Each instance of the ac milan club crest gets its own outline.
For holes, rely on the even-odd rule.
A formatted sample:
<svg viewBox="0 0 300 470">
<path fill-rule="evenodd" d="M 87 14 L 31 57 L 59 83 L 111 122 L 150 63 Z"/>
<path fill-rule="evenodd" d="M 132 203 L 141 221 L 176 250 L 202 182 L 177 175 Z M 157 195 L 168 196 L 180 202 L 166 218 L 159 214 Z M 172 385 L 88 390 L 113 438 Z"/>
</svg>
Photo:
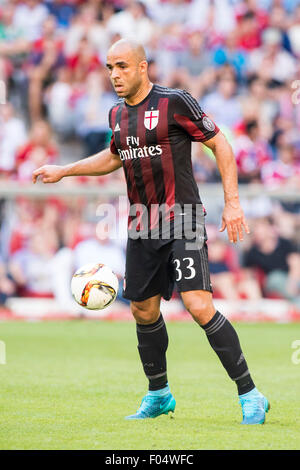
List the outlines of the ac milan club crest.
<svg viewBox="0 0 300 470">
<path fill-rule="evenodd" d="M 145 111 L 144 120 L 144 124 L 146 128 L 146 129 L 151 130 L 155 128 L 157 126 L 159 118 L 159 111 L 157 110 L 153 110 L 149 111 Z"/>
<path fill-rule="evenodd" d="M 204 117 L 203 117 L 202 121 L 205 128 L 209 131 L 214 131 L 215 129 L 215 124 L 206 116 Z"/>
</svg>

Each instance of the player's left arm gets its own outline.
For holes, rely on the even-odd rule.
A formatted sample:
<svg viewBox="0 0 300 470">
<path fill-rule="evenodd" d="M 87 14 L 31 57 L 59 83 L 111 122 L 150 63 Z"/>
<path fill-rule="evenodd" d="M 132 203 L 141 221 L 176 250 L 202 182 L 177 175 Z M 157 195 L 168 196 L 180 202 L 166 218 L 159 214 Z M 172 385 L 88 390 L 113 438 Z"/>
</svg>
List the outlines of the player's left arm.
<svg viewBox="0 0 300 470">
<path fill-rule="evenodd" d="M 227 227 L 228 237 L 230 241 L 236 243 L 238 239 L 243 240 L 243 229 L 248 235 L 250 231 L 243 211 L 239 201 L 237 167 L 233 151 L 231 146 L 222 132 L 220 130 L 214 137 L 204 142 L 204 145 L 211 149 L 214 154 L 221 177 L 223 186 L 225 204 L 222 217 L 222 225 L 219 232 L 223 232 Z"/>
</svg>

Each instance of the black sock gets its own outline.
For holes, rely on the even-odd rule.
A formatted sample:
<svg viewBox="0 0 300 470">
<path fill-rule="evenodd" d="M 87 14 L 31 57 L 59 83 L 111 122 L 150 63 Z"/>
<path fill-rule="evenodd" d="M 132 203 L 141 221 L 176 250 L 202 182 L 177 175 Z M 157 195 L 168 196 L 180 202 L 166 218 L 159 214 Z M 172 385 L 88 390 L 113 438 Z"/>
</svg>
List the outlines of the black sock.
<svg viewBox="0 0 300 470">
<path fill-rule="evenodd" d="M 209 342 L 211 346 L 215 351 L 231 379 L 236 382 L 239 396 L 252 390 L 255 386 L 250 375 L 246 361 L 242 352 L 237 333 L 231 324 L 221 313 L 217 311 L 214 316 L 206 325 L 202 326 L 206 333 Z"/>
<path fill-rule="evenodd" d="M 149 390 L 157 390 L 167 386 L 167 373 L 166 352 L 168 345 L 168 336 L 166 326 L 162 314 L 155 323 L 146 325 L 141 324 L 137 324 L 136 328 L 138 340 L 138 348 L 144 371 L 149 381 Z"/>
</svg>

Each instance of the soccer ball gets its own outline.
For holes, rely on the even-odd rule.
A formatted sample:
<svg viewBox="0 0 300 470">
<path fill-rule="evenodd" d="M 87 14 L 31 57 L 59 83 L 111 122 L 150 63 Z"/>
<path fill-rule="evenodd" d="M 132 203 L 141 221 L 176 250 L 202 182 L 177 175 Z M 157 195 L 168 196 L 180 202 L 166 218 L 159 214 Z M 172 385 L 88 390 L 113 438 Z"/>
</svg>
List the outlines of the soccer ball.
<svg viewBox="0 0 300 470">
<path fill-rule="evenodd" d="M 100 263 L 96 264 L 90 263 L 83 266 L 76 271 L 72 278 L 71 285 L 71 292 L 76 302 L 80 305 L 91 310 L 101 310 L 112 304 L 117 295 L 118 289 L 118 281 L 117 277 L 113 272 L 110 267 Z"/>
</svg>

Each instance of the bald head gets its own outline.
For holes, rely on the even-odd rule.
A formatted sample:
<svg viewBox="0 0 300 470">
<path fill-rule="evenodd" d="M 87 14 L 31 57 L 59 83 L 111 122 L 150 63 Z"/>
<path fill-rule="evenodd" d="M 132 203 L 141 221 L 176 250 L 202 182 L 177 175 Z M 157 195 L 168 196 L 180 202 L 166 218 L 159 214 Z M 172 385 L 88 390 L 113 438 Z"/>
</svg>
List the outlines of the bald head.
<svg viewBox="0 0 300 470">
<path fill-rule="evenodd" d="M 135 97 L 137 100 L 143 90 L 149 89 L 148 66 L 144 47 L 139 43 L 133 40 L 127 39 L 121 39 L 113 44 L 110 48 L 107 55 L 107 67 L 109 72 L 110 78 L 116 92 L 120 97 L 124 97 L 126 101 L 130 104 Z"/>
<path fill-rule="evenodd" d="M 115 55 L 130 54 L 135 59 L 137 63 L 139 63 L 146 60 L 146 55 L 144 47 L 139 43 L 133 40 L 127 39 L 121 39 L 117 41 L 110 47 L 110 48 L 108 52 L 108 56 L 112 54 Z"/>
</svg>

